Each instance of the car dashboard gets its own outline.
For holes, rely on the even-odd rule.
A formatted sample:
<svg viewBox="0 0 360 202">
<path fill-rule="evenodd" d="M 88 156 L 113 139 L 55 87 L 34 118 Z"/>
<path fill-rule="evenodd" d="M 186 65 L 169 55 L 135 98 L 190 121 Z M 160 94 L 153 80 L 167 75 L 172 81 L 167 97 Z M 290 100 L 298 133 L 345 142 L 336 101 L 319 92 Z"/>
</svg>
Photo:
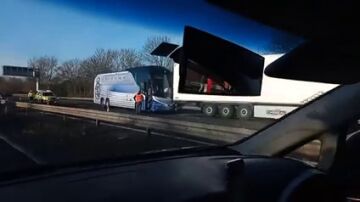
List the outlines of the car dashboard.
<svg viewBox="0 0 360 202">
<path fill-rule="evenodd" d="M 132 161 L 116 165 L 104 167 L 81 168 L 73 169 L 69 172 L 56 172 L 2 182 L 0 186 L 0 201 L 122 201 L 226 201 L 288 201 L 299 194 L 306 199 L 314 199 L 315 195 L 310 192 L 317 192 L 316 196 L 322 196 L 321 191 L 328 193 L 329 189 L 323 189 L 325 174 L 300 162 L 288 159 L 261 157 L 249 157 L 231 154 L 221 155 L 196 155 L 178 156 Z M 306 184 L 310 185 L 310 191 Z"/>
</svg>

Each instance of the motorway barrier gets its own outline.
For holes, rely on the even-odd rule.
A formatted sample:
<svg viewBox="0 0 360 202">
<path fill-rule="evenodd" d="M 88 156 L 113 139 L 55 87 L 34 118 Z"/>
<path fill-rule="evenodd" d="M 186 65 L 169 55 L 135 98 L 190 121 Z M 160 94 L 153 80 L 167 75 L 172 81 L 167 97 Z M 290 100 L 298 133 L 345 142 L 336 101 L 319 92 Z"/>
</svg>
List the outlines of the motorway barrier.
<svg viewBox="0 0 360 202">
<path fill-rule="evenodd" d="M 86 101 L 93 101 L 94 99 L 95 98 L 81 97 L 57 97 L 61 100 L 71 100 Z"/>
<path fill-rule="evenodd" d="M 244 128 L 232 127 L 201 123 L 178 120 L 174 120 L 166 118 L 143 116 L 145 115 L 126 114 L 94 110 L 78 108 L 46 105 L 37 104 L 22 102 L 16 102 L 16 107 L 43 111 L 53 113 L 89 119 L 96 120 L 96 122 L 105 122 L 138 127 L 148 129 L 146 128 L 174 133 L 190 135 L 222 142 L 234 142 L 252 134 L 257 131 Z"/>
<path fill-rule="evenodd" d="M 93 101 L 93 100 L 92 96 L 91 98 L 87 97 L 57 97 L 61 100 L 72 100 L 87 101 Z M 27 100 L 28 96 L 27 98 L 27 94 L 12 94 L 12 96 L 17 97 L 21 100 Z"/>
</svg>

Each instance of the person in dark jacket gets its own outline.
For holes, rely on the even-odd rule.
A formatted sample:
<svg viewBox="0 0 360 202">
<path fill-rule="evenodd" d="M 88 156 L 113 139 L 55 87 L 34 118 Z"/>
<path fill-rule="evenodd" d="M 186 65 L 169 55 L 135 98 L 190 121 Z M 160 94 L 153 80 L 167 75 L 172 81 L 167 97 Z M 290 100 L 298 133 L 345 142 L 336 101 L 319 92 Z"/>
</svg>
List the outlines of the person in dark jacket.
<svg viewBox="0 0 360 202">
<path fill-rule="evenodd" d="M 134 96 L 135 104 L 135 110 L 137 114 L 141 113 L 141 109 L 142 103 L 144 99 L 145 96 L 140 92 L 142 91 L 138 91 L 138 93 Z"/>
</svg>

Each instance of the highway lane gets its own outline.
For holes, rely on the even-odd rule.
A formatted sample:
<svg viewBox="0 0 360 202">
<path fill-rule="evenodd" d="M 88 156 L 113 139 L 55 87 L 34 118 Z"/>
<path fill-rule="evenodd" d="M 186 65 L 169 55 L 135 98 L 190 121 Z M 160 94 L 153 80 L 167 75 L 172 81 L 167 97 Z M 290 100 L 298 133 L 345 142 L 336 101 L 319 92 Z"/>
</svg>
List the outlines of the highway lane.
<svg viewBox="0 0 360 202">
<path fill-rule="evenodd" d="M 165 117 L 169 119 L 180 120 L 195 122 L 227 126 L 238 127 L 250 129 L 258 130 L 274 122 L 274 120 L 270 119 L 260 119 L 256 118 L 248 120 L 235 119 L 226 119 L 219 117 L 208 117 L 203 114 L 198 110 L 180 110 L 176 112 L 162 113 L 143 113 L 143 115 L 154 117 Z M 57 105 L 60 106 L 72 107 L 90 109 L 101 110 L 105 110 L 98 105 L 90 101 L 70 100 L 60 100 Z M 112 106 L 111 111 L 120 113 L 133 114 L 135 110 L 113 107 Z"/>
<path fill-rule="evenodd" d="M 0 158 L 1 160 L 0 173 L 2 173 L 17 170 L 20 168 L 27 169 L 25 168 L 30 168 L 36 166 L 36 162 L 30 159 L 24 154 L 20 152 L 15 148 L 7 143 L 2 137 L 4 136 L 0 133 Z"/>
<path fill-rule="evenodd" d="M 114 126 L 109 124 L 97 126 L 92 121 L 77 119 L 63 119 L 63 117 L 44 113 L 19 111 L 5 116 L 0 116 L 0 161 L 10 163 L 5 169 L 18 168 L 26 168 L 32 163 L 39 165 L 59 165 L 72 163 L 82 161 L 89 161 L 103 159 L 116 158 L 122 156 L 130 156 L 142 153 L 165 150 L 211 145 L 214 144 L 203 140 L 185 138 L 169 134 L 164 134 L 156 133 L 149 135 L 143 130 Z M 27 160 L 21 160 L 26 156 Z M 9 162 L 9 157 L 13 160 Z"/>
</svg>

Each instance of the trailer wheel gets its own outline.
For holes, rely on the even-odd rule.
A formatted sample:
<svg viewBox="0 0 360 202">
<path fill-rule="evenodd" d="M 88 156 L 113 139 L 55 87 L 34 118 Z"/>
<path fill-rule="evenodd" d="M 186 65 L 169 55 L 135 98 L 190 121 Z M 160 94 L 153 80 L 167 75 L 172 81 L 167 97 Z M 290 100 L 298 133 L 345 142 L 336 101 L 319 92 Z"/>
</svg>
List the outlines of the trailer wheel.
<svg viewBox="0 0 360 202">
<path fill-rule="evenodd" d="M 100 104 L 101 108 L 105 108 L 104 103 L 104 98 L 101 98 L 100 100 Z"/>
<path fill-rule="evenodd" d="M 239 105 L 237 108 L 236 113 L 237 111 L 237 117 L 241 119 L 248 119 L 252 117 L 253 117 L 253 106 L 251 105 Z"/>
<path fill-rule="evenodd" d="M 212 104 L 205 104 L 204 106 L 203 104 L 202 110 L 204 114 L 210 117 L 212 117 L 216 115 L 217 111 L 217 106 Z"/>
<path fill-rule="evenodd" d="M 110 110 L 110 100 L 108 99 L 106 99 L 105 104 L 105 109 L 108 113 Z"/>
<path fill-rule="evenodd" d="M 235 110 L 233 106 L 231 105 L 220 105 L 219 110 L 219 114 L 220 112 L 221 117 L 226 118 L 232 118 L 234 114 Z"/>
</svg>

